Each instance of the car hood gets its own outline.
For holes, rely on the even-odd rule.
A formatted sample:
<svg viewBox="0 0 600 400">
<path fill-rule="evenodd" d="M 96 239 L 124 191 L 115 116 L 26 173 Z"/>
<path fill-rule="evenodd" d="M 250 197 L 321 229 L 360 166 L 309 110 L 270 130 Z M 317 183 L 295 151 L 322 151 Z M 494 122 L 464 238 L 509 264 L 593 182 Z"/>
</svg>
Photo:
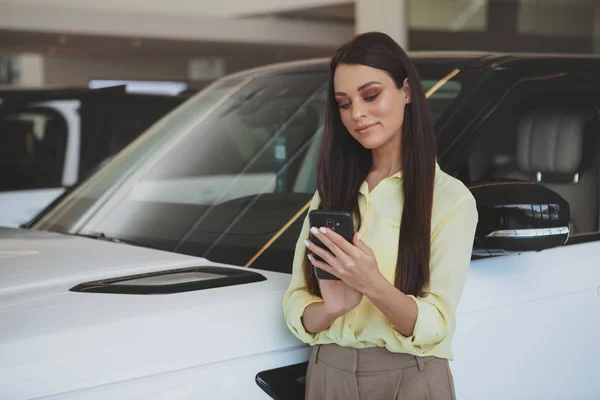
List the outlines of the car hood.
<svg viewBox="0 0 600 400">
<path fill-rule="evenodd" d="M 42 292 L 46 295 L 56 292 L 62 292 L 84 281 L 93 280 L 188 266 L 209 265 L 208 261 L 200 258 L 124 244 L 113 243 L 96 239 L 66 235 L 58 233 L 6 228 L 0 228 L 0 306 L 20 298 Z"/>
<path fill-rule="evenodd" d="M 253 270 L 213 263 L 205 259 L 124 244 L 47 232 L 10 229 L 0 229 L 0 373 L 0 398 L 34 398 L 47 395 L 72 393 L 85 388 L 129 382 L 139 378 L 220 365 L 265 354 L 293 353 L 305 347 L 287 330 L 281 310 L 283 295 L 289 283 L 290 274 Z M 83 292 L 69 290 L 80 283 L 187 267 L 223 267 L 240 269 L 262 275 L 263 280 L 169 294 L 147 295 Z M 298 352 L 291 361 L 302 362 L 308 355 Z M 278 364 L 273 360 L 262 369 L 274 368 Z"/>
</svg>

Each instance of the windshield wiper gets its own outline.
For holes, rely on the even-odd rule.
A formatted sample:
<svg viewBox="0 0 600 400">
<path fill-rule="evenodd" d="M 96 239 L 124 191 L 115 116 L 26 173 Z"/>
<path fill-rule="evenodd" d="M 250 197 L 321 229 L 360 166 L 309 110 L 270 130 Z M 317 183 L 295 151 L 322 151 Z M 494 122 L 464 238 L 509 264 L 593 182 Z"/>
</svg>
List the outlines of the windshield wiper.
<svg viewBox="0 0 600 400">
<path fill-rule="evenodd" d="M 131 240 L 127 240 L 114 237 L 110 237 L 106 235 L 102 232 L 95 232 L 90 234 L 78 233 L 66 233 L 66 234 L 74 236 L 84 237 L 88 238 L 101 240 L 110 242 L 114 243 L 118 243 L 131 245 L 143 247 L 151 247 L 144 244 Z"/>
</svg>

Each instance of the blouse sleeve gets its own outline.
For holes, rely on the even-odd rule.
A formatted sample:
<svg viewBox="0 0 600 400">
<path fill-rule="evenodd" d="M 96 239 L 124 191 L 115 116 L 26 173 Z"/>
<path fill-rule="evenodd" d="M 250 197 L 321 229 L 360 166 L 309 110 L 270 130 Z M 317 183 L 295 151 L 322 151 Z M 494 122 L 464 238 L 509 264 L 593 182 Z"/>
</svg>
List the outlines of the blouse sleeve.
<svg viewBox="0 0 600 400">
<path fill-rule="evenodd" d="M 478 217 L 475 200 L 470 194 L 466 197 L 462 198 L 454 208 L 439 224 L 432 236 L 430 266 L 430 283 L 422 297 L 410 296 L 417 303 L 418 314 L 412 337 L 405 337 L 395 330 L 395 334 L 405 348 L 421 354 L 431 350 L 448 336 L 454 332 L 455 326 L 455 314 L 458 303 L 465 285 L 472 252 L 473 243 Z"/>
<path fill-rule="evenodd" d="M 301 320 L 304 310 L 311 304 L 322 301 L 322 298 L 309 293 L 303 272 L 303 262 L 306 252 L 306 248 L 303 241 L 308 238 L 310 228 L 307 214 L 302 229 L 296 244 L 293 262 L 293 268 L 291 282 L 284 296 L 283 305 L 284 318 L 290 331 L 303 342 L 310 344 L 318 339 L 319 334 L 314 334 L 306 331 Z M 318 192 L 314 194 L 308 212 L 317 208 L 319 204 Z"/>
</svg>

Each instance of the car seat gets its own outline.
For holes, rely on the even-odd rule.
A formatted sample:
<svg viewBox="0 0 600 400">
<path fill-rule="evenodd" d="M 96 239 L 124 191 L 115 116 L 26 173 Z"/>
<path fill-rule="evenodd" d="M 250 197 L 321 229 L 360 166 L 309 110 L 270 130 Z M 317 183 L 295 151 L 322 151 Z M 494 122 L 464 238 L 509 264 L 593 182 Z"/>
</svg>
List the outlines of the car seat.
<svg viewBox="0 0 600 400">
<path fill-rule="evenodd" d="M 499 171 L 494 178 L 537 181 L 565 198 L 569 203 L 572 223 L 571 234 L 583 233 L 597 231 L 599 226 L 599 185 L 598 141 L 599 128 L 598 113 L 594 107 L 587 108 L 567 109 L 548 108 L 531 110 L 521 115 L 518 122 L 516 158 L 518 170 L 508 171 Z"/>
</svg>

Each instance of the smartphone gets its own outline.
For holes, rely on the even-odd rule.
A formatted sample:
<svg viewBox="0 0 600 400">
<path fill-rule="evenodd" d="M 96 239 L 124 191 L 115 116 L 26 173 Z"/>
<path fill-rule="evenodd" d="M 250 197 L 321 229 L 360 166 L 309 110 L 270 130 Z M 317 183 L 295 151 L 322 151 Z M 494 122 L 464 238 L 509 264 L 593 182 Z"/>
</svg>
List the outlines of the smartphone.
<svg viewBox="0 0 600 400">
<path fill-rule="evenodd" d="M 332 211 L 314 210 L 309 213 L 309 223 L 311 227 L 325 227 L 336 232 L 348 241 L 352 243 L 354 235 L 354 224 L 352 216 L 350 213 L 341 211 Z M 340 280 L 337 277 L 319 268 L 315 267 L 315 274 L 318 279 Z M 316 245 L 328 251 L 328 248 L 311 233 L 310 236 L 310 241 Z M 321 258 L 313 254 L 313 255 L 318 261 L 323 261 Z"/>
</svg>

